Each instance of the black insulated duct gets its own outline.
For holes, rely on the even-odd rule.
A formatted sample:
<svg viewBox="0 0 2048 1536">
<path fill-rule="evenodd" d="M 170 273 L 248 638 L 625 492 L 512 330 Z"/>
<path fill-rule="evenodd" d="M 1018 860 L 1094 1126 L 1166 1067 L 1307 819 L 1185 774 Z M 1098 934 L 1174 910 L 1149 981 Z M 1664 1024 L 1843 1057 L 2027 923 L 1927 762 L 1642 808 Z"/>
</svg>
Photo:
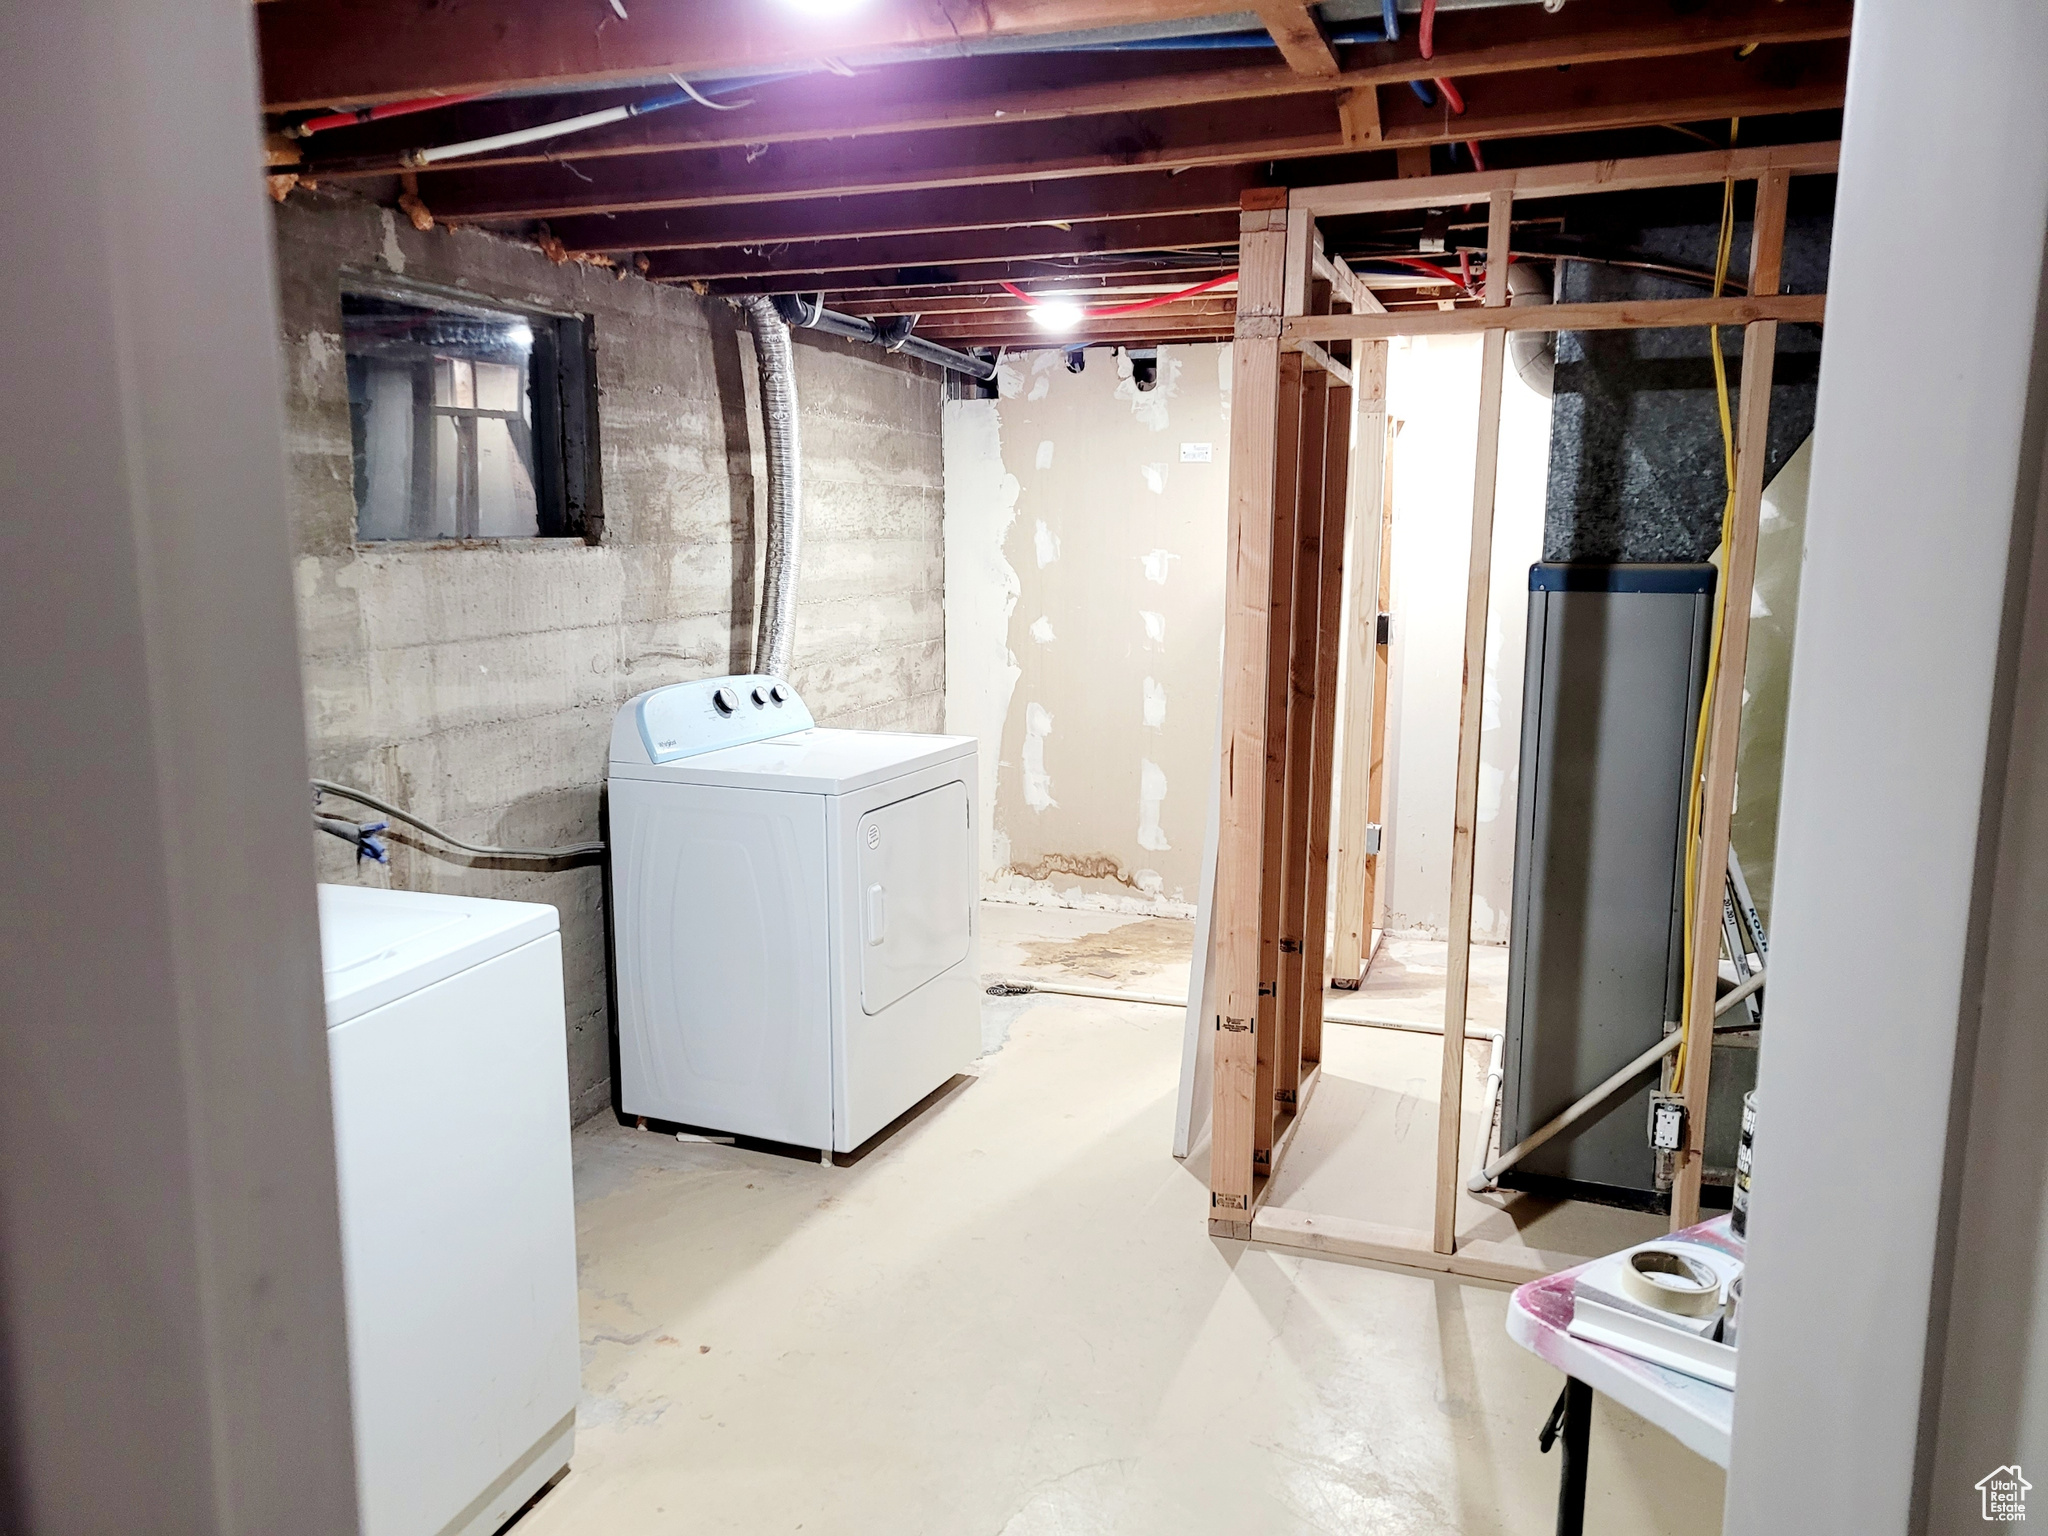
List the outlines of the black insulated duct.
<svg viewBox="0 0 2048 1536">
<path fill-rule="evenodd" d="M 881 346 L 885 350 L 915 357 L 986 383 L 995 376 L 995 362 L 934 343 L 912 334 L 918 315 L 895 316 L 873 321 L 829 310 L 823 306 L 822 294 L 800 295 L 774 295 L 773 303 L 778 314 L 791 327 L 816 329 L 848 339 Z"/>
</svg>

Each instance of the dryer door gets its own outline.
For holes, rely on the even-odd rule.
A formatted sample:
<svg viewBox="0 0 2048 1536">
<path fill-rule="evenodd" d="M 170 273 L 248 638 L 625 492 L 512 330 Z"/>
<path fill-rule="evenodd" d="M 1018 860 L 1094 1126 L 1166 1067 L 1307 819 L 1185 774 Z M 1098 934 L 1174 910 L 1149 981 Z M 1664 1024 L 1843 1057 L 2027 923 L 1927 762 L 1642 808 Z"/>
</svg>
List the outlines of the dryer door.
<svg viewBox="0 0 2048 1536">
<path fill-rule="evenodd" d="M 864 1013 L 876 1014 L 966 958 L 971 940 L 970 835 L 966 786 L 955 781 L 872 811 L 862 817 L 855 830 L 859 891 L 861 998 Z"/>
</svg>

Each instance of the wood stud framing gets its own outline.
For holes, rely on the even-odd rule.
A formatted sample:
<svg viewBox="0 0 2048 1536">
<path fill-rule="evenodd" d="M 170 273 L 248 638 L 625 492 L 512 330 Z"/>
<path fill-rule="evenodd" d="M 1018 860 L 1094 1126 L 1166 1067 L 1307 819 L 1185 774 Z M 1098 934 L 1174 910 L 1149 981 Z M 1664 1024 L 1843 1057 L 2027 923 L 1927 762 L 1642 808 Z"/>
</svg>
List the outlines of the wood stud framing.
<svg viewBox="0 0 2048 1536">
<path fill-rule="evenodd" d="M 1482 720 L 1480 683 L 1484 674 L 1503 381 L 1507 332 L 1497 327 L 1484 331 L 1478 413 L 1455 781 L 1443 1046 L 1439 1104 L 1433 1244 L 1438 1253 L 1453 1253 L 1463 1117 L 1462 1111 Z M 1506 309 L 1512 192 L 1495 192 L 1489 201 L 1488 260 L 1484 299 L 1488 311 Z"/>
<path fill-rule="evenodd" d="M 1736 471 L 1732 525 L 1723 564 L 1718 667 L 1709 721 L 1696 897 L 1693 918 L 1693 967 L 1683 1085 L 1687 1108 L 1687 1136 L 1674 1173 L 1671 1212 L 1672 1230 L 1697 1222 L 1712 1049 L 1713 1004 L 1719 968 L 1722 893 L 1733 805 L 1740 718 L 1757 553 L 1777 324 L 1761 320 L 1746 326 L 1736 426 Z M 1749 286 L 1753 295 L 1778 292 L 1789 178 L 1783 171 L 1767 173 L 1759 180 L 1753 229 Z"/>
<path fill-rule="evenodd" d="M 1759 181 L 1748 296 L 1744 298 L 1551 306 L 1536 312 L 1545 331 L 1744 324 L 1733 535 L 1725 563 L 1720 665 L 1709 716 L 1690 1057 L 1685 1086 L 1692 1114 L 1673 1199 L 1673 1226 L 1696 1220 L 1720 928 L 1718 871 L 1725 862 L 1777 324 L 1822 320 L 1825 297 L 1778 292 L 1787 185 L 1792 174 L 1833 171 L 1837 146 L 1806 145 L 1448 177 L 1245 194 L 1235 342 L 1218 867 L 1212 913 L 1216 994 L 1211 1232 L 1490 1278 L 1522 1278 L 1556 1257 L 1458 1243 L 1464 1064 L 1483 679 L 1505 352 L 1509 331 L 1532 327 L 1528 312 L 1506 308 L 1513 201 L 1740 179 Z M 1360 897 L 1362 816 L 1376 808 L 1385 652 L 1367 637 L 1386 601 L 1386 344 L 1397 335 L 1464 333 L 1483 335 L 1454 808 L 1449 945 L 1433 1226 L 1424 1234 L 1259 1208 L 1319 1073 L 1326 912 L 1343 562 L 1371 550 L 1375 570 L 1355 572 L 1343 799 L 1352 831 L 1339 846 L 1337 974 L 1361 964 L 1375 913 Z M 1386 315 L 1321 248 L 1318 217 L 1487 202 L 1489 263 L 1483 309 Z"/>
<path fill-rule="evenodd" d="M 1363 342 L 1354 349 L 1356 429 L 1352 523 L 1349 562 L 1350 590 L 1344 702 L 1344 750 L 1339 807 L 1335 942 L 1329 970 L 1338 986 L 1355 987 L 1369 957 L 1372 926 L 1371 897 L 1376 856 L 1367 852 L 1367 828 L 1375 819 L 1369 791 L 1359 792 L 1378 777 L 1372 766 L 1372 742 L 1383 735 L 1385 715 L 1385 652 L 1377 643 L 1378 616 L 1386 607 L 1380 576 L 1386 541 L 1388 435 L 1386 407 L 1387 341 Z"/>
</svg>

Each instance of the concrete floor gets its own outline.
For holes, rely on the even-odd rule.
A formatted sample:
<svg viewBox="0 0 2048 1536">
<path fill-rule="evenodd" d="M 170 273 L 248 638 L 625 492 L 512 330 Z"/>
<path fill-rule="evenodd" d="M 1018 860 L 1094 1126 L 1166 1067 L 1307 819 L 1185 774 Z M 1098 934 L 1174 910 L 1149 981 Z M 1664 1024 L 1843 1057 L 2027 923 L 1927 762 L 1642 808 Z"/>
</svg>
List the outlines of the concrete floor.
<svg viewBox="0 0 2048 1536">
<path fill-rule="evenodd" d="M 849 1167 L 829 1168 L 768 1152 L 690 1144 L 593 1120 L 575 1136 L 587 1388 L 573 1470 L 516 1525 L 517 1536 L 599 1532 L 1042 1533 L 1549 1533 L 1557 1464 L 1534 1447 L 1560 1378 L 1504 1337 L 1505 1288 L 1213 1240 L 1205 1233 L 1206 1169 L 1168 1156 L 1183 1016 L 1169 1008 L 1039 995 L 985 1000 L 986 1055 L 971 1079 Z M 1718 1532 L 1722 1474 L 1603 1399 L 1594 1419 L 1589 1532 Z M 1107 969 L 1114 985 L 1166 989 L 1176 963 L 1165 933 L 1118 934 L 1128 919 L 986 908 L 985 969 Z"/>
</svg>

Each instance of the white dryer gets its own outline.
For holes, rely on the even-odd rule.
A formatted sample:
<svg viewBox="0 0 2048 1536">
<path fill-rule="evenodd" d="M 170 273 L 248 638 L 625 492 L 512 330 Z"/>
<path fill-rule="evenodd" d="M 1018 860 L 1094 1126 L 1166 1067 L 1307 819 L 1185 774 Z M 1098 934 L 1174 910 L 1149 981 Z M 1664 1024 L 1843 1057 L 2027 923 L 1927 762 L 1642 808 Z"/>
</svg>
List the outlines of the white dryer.
<svg viewBox="0 0 2048 1536">
<path fill-rule="evenodd" d="M 966 737 L 821 729 L 787 683 L 760 675 L 677 684 L 632 698 L 614 720 L 609 779 L 610 848 L 619 1009 L 621 1107 L 628 1113 L 800 1146 L 850 1152 L 970 1063 L 980 1050 L 975 899 L 976 740 Z"/>
</svg>

